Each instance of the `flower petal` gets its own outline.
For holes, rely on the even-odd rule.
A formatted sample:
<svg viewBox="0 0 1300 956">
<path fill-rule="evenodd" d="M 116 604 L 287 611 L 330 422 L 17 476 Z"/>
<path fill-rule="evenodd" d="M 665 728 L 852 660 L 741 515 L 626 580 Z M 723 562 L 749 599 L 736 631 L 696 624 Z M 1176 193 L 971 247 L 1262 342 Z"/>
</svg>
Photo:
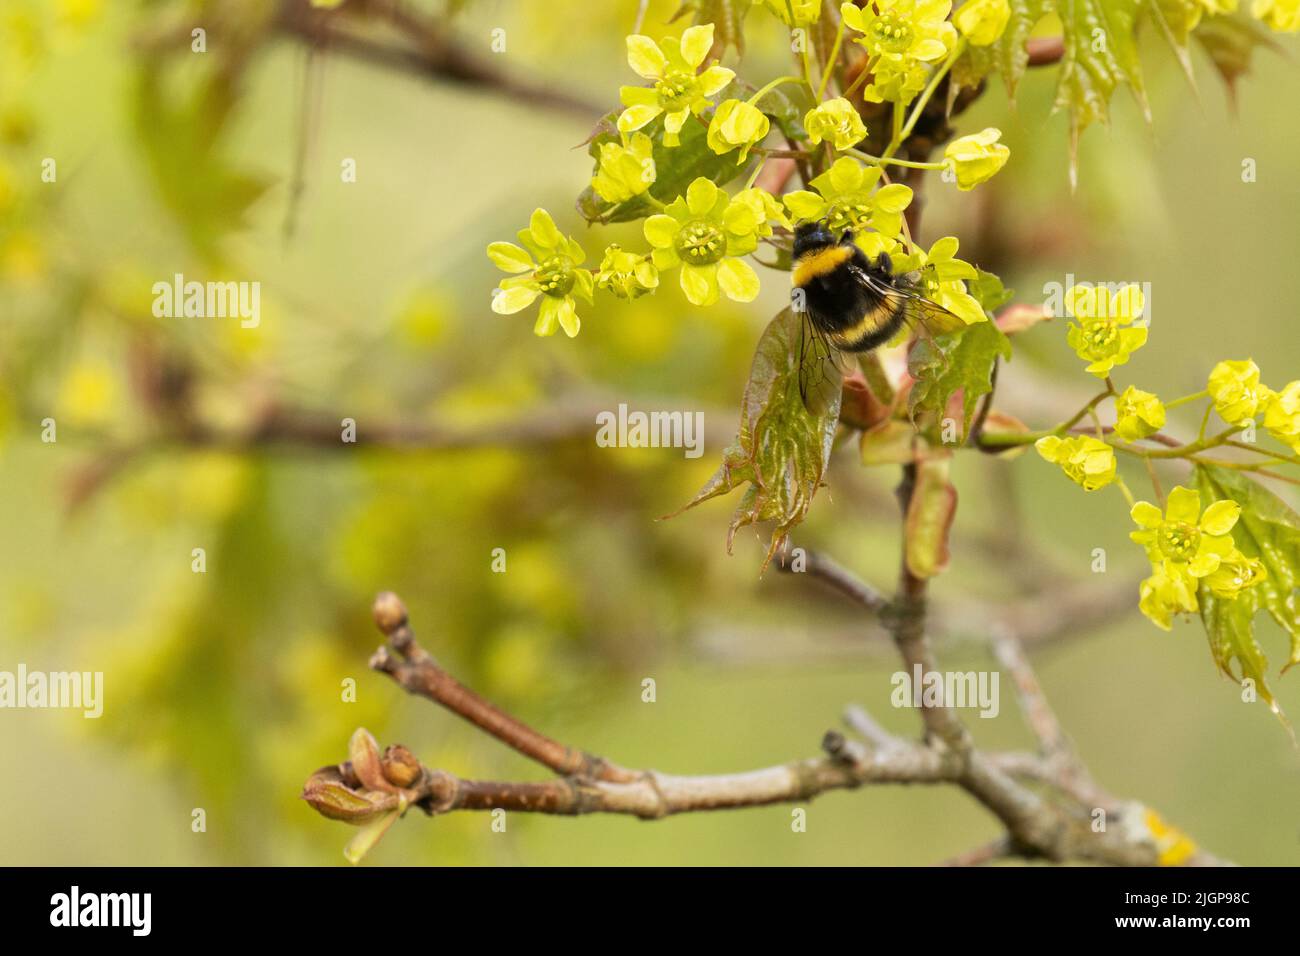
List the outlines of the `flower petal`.
<svg viewBox="0 0 1300 956">
<path fill-rule="evenodd" d="M 1141 287 L 1136 284 L 1130 284 L 1116 291 L 1110 299 L 1110 316 L 1122 324 L 1127 324 L 1137 319 L 1143 311 L 1145 306 L 1145 299 Z"/>
<path fill-rule="evenodd" d="M 878 190 L 874 196 L 874 200 L 876 208 L 888 213 L 900 213 L 908 207 L 913 197 L 913 189 L 903 184 L 893 183 Z"/>
<path fill-rule="evenodd" d="M 704 306 L 711 305 L 717 301 L 719 293 L 717 274 L 718 265 L 698 266 L 682 264 L 679 282 L 686 297 L 693 305 Z"/>
<path fill-rule="evenodd" d="M 713 182 L 704 177 L 697 177 L 689 186 L 686 194 L 687 206 L 691 213 L 696 216 L 704 216 L 712 209 L 718 198 L 718 188 Z"/>
<path fill-rule="evenodd" d="M 546 337 L 554 334 L 558 327 L 559 322 L 558 318 L 559 300 L 546 295 L 543 299 L 534 328 L 534 334 L 540 337 Z"/>
<path fill-rule="evenodd" d="M 1228 534 L 1237 522 L 1241 512 L 1240 506 L 1237 502 L 1229 500 L 1221 500 L 1214 503 L 1207 508 L 1201 518 L 1199 526 L 1201 530 L 1210 535 L 1219 536 Z"/>
<path fill-rule="evenodd" d="M 564 241 L 549 213 L 545 209 L 538 207 L 531 215 L 529 228 L 533 240 L 540 246 L 547 249 L 556 249 Z"/>
<path fill-rule="evenodd" d="M 841 157 L 833 164 L 828 172 L 829 183 L 835 195 L 840 195 L 855 192 L 862 188 L 864 176 L 861 164 L 850 157 Z M 910 200 L 911 190 L 907 187 L 903 186 L 907 191 Z"/>
<path fill-rule="evenodd" d="M 1078 319 L 1089 319 L 1098 317 L 1098 289 L 1093 286 L 1076 285 L 1067 290 L 1065 297 L 1065 304 L 1068 314 Z"/>
<path fill-rule="evenodd" d="M 733 70 L 721 66 L 713 65 L 698 75 L 697 81 L 700 91 L 704 96 L 711 96 L 719 92 L 736 77 Z"/>
<path fill-rule="evenodd" d="M 576 313 L 574 301 L 571 296 L 567 296 L 557 300 L 558 304 L 556 315 L 560 325 L 568 337 L 573 338 L 578 334 L 581 322 Z"/>
<path fill-rule="evenodd" d="M 528 271 L 535 267 L 531 256 L 523 249 L 509 242 L 492 242 L 487 248 L 487 255 L 496 266 L 507 273 L 519 273 Z"/>
<path fill-rule="evenodd" d="M 804 220 L 814 220 L 821 216 L 827 204 L 818 194 L 805 190 L 799 190 L 782 196 L 783 201 L 795 219 Z"/>
<path fill-rule="evenodd" d="M 938 260 L 952 260 L 959 248 L 959 241 L 956 237 L 946 236 L 936 241 L 931 247 L 928 254 L 929 263 L 933 264 Z"/>
<path fill-rule="evenodd" d="M 500 314 L 512 314 L 518 312 L 527 307 L 541 294 L 539 289 L 534 286 L 516 286 L 495 292 L 492 299 L 491 307 L 494 312 Z"/>
<path fill-rule="evenodd" d="M 1131 513 L 1131 519 L 1140 527 L 1146 529 L 1153 529 L 1158 527 L 1163 519 L 1162 514 L 1157 506 L 1147 501 L 1139 501 L 1132 506 Z"/>
<path fill-rule="evenodd" d="M 751 266 L 742 259 L 732 258 L 724 258 L 717 266 L 717 282 L 723 292 L 731 299 L 738 302 L 750 302 L 756 298 L 760 290 L 760 283 L 757 275 Z"/>
<path fill-rule="evenodd" d="M 712 23 L 692 26 L 683 32 L 680 43 L 680 52 L 683 59 L 690 68 L 698 68 L 703 62 L 713 45 L 714 39 L 714 27 Z"/>
<path fill-rule="evenodd" d="M 664 214 L 656 214 L 647 218 L 643 225 L 643 232 L 647 241 L 654 247 L 665 249 L 672 247 L 677 233 L 681 229 L 681 224 L 671 216 Z"/>
<path fill-rule="evenodd" d="M 651 38 L 641 35 L 629 35 L 626 39 L 629 66 L 640 76 L 646 79 L 656 79 L 662 77 L 667 67 L 666 59 L 661 49 Z"/>
<path fill-rule="evenodd" d="M 642 128 L 663 112 L 662 108 L 657 105 L 649 104 L 638 104 L 630 106 L 619 115 L 617 122 L 617 127 L 620 132 L 628 133 Z"/>
<path fill-rule="evenodd" d="M 1177 486 L 1168 494 L 1165 516 L 1167 521 L 1178 522 L 1196 525 L 1200 514 L 1201 501 L 1199 491 L 1182 486 Z"/>
</svg>

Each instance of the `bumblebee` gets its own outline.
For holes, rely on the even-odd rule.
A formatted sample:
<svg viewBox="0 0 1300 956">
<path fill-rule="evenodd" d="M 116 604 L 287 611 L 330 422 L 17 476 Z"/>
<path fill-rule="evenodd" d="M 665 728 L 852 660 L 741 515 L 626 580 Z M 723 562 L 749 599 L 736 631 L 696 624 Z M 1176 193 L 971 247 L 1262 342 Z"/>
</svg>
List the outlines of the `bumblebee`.
<svg viewBox="0 0 1300 956">
<path fill-rule="evenodd" d="M 793 242 L 792 307 L 804 317 L 801 347 L 801 391 L 808 406 L 809 382 L 827 387 L 825 367 L 835 364 L 832 351 L 863 353 L 891 341 L 906 323 L 929 335 L 963 329 L 965 323 L 956 315 L 916 292 L 919 275 L 895 276 L 890 256 L 883 252 L 873 261 L 855 244 L 849 231 L 837 239 L 824 220 L 797 225 Z"/>
</svg>

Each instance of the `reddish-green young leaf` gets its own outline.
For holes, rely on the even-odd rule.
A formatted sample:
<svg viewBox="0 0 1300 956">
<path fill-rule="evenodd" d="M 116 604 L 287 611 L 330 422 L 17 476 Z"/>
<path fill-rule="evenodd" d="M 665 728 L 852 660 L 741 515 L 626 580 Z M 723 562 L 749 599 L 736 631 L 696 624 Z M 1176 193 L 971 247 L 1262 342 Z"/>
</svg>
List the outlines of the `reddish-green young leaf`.
<svg viewBox="0 0 1300 956">
<path fill-rule="evenodd" d="M 921 460 L 917 465 L 915 484 L 909 504 L 905 528 L 905 557 L 908 570 L 914 577 L 929 578 L 945 570 L 949 561 L 949 534 L 957 506 L 957 492 L 949 479 L 949 455 Z"/>
<path fill-rule="evenodd" d="M 861 464 L 868 466 L 887 464 L 907 464 L 915 459 L 914 443 L 916 438 L 916 431 L 909 423 L 896 419 L 889 419 L 862 433 L 859 445 Z"/>
<path fill-rule="evenodd" d="M 677 513 L 743 485 L 747 486 L 730 524 L 727 543 L 729 552 L 737 529 L 758 522 L 774 522 L 769 549 L 763 563 L 764 570 L 791 530 L 804 519 L 824 478 L 838 423 L 841 397 L 839 368 L 828 358 L 821 372 L 835 387 L 826 389 L 827 401 L 824 407 L 801 396 L 799 367 L 801 316 L 786 308 L 768 326 L 759 341 L 742 404 L 741 419 L 736 440 L 724 453 L 722 465 L 696 496 Z M 812 404 L 819 409 L 811 412 L 806 404 Z"/>
<path fill-rule="evenodd" d="M 909 370 L 915 380 L 909 399 L 909 412 L 914 421 L 922 413 L 931 413 L 937 420 L 945 417 L 950 399 L 960 391 L 962 396 L 962 436 L 967 432 L 979 398 L 991 391 L 993 368 L 998 358 L 1010 359 L 1012 352 L 1009 340 L 993 321 L 986 321 L 972 325 L 958 332 L 918 341 L 912 349 L 909 359 Z"/>
</svg>

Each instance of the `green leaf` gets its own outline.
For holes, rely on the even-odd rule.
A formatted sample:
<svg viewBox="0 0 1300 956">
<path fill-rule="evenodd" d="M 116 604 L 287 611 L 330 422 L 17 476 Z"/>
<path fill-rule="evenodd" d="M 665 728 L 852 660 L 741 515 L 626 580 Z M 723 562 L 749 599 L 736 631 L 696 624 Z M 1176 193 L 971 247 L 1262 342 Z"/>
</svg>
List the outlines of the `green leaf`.
<svg viewBox="0 0 1300 956">
<path fill-rule="evenodd" d="M 1297 588 L 1300 584 L 1300 516 L 1270 490 L 1234 469 L 1204 465 L 1197 469 L 1198 486 L 1204 498 L 1233 500 L 1241 506 L 1241 516 L 1232 533 L 1238 547 L 1247 556 L 1260 558 L 1269 576 L 1251 589 L 1257 595 L 1258 605 L 1267 610 L 1290 637 L 1290 654 L 1283 671 L 1300 662 L 1300 609 L 1297 605 Z"/>
<path fill-rule="evenodd" d="M 915 380 L 909 399 L 909 413 L 914 421 L 922 413 L 930 412 L 939 420 L 945 416 L 950 399 L 960 391 L 962 395 L 963 415 L 962 436 L 967 432 L 979 398 L 991 391 L 993 369 L 998 358 L 1011 359 L 1012 351 L 1008 337 L 991 321 L 977 323 L 957 332 L 919 340 L 913 348 L 909 360 L 909 371 Z"/>
<path fill-rule="evenodd" d="M 203 79 L 192 93 L 173 93 L 160 66 L 148 63 L 137 75 L 131 105 L 134 130 L 163 201 L 195 250 L 209 261 L 221 261 L 220 242 L 230 233 L 247 227 L 249 209 L 271 186 L 271 178 L 241 169 L 226 157 L 223 145 L 236 96 L 236 78 L 222 73 Z"/>
<path fill-rule="evenodd" d="M 1220 672 L 1239 684 L 1249 679 L 1273 712 L 1286 723 L 1285 719 L 1266 681 L 1268 662 L 1254 635 L 1253 619 L 1258 606 L 1258 597 L 1252 589 L 1230 600 L 1215 597 L 1208 588 L 1201 588 L 1198 597 L 1201 615 L 1214 661 Z M 1233 665 L 1235 660 L 1239 672 L 1234 672 Z"/>
<path fill-rule="evenodd" d="M 693 117 L 688 118 L 680 133 L 679 146 L 669 148 L 663 145 L 664 126 L 661 117 L 641 131 L 651 138 L 657 177 L 648 193 L 665 205 L 684 193 L 691 182 L 701 176 L 721 186 L 746 173 L 759 158 L 754 154 L 743 164 L 737 165 L 735 152 L 720 156 L 712 151 L 707 144 L 707 115 L 703 120 Z M 659 210 L 642 195 L 618 204 L 606 201 L 588 185 L 576 200 L 577 211 L 590 223 L 614 223 L 641 219 Z M 609 114 L 601 120 L 589 141 L 589 153 L 597 163 L 601 144 L 620 141 L 615 124 L 620 110 Z"/>
<path fill-rule="evenodd" d="M 997 43 L 985 48 L 972 48 L 953 68 L 954 81 L 963 86 L 973 86 L 994 70 L 1001 73 L 1010 95 L 1014 94 L 1028 64 L 1026 45 L 1035 26 L 1046 15 L 1056 13 L 1062 23 L 1064 51 L 1059 64 L 1055 107 L 1067 109 L 1070 117 L 1071 179 L 1075 178 L 1075 155 L 1080 134 L 1090 123 L 1107 120 L 1109 99 L 1117 86 L 1127 83 L 1149 118 L 1135 35 L 1136 23 L 1145 6 L 1143 0 L 1010 0 L 1011 12 L 1006 30 Z"/>
<path fill-rule="evenodd" d="M 1065 52 L 1060 65 L 1056 105 L 1070 110 L 1071 162 L 1071 179 L 1075 176 L 1075 158 L 1079 136 L 1086 125 L 1107 119 L 1109 98 L 1120 83 L 1128 83 L 1149 120 L 1149 107 L 1146 101 L 1134 30 L 1142 0 L 1060 0 L 1057 11 L 1064 25 Z"/>
<path fill-rule="evenodd" d="M 676 513 L 744 485 L 748 485 L 732 519 L 726 544 L 730 552 L 737 529 L 763 520 L 776 523 L 762 567 L 764 571 L 791 531 L 805 517 L 824 478 L 837 428 L 841 395 L 839 370 L 832 360 L 824 360 L 823 372 L 835 386 L 827 391 L 827 403 L 808 402 L 819 408 L 810 412 L 800 391 L 801 316 L 787 308 L 771 321 L 759 341 L 744 396 L 737 439 L 724 453 L 721 466 L 694 498 Z"/>
<path fill-rule="evenodd" d="M 967 292 L 978 301 L 983 310 L 991 316 L 1014 297 L 1014 290 L 1005 288 L 1000 278 L 996 275 L 977 268 L 976 279 L 966 280 Z"/>
</svg>

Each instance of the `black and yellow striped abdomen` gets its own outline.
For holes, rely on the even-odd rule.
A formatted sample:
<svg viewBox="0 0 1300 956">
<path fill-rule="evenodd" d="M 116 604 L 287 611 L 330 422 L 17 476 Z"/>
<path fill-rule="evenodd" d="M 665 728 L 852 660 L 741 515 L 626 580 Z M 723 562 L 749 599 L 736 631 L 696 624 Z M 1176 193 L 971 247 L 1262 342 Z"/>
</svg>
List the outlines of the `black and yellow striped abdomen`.
<svg viewBox="0 0 1300 956">
<path fill-rule="evenodd" d="M 878 271 L 861 250 L 851 241 L 801 248 L 796 257 L 792 274 L 795 307 L 806 309 L 814 326 L 839 349 L 853 352 L 870 350 L 886 342 L 896 334 L 904 321 L 904 310 L 898 301 L 888 299 L 856 278 L 855 271 L 874 274 Z M 881 282 L 888 283 L 893 276 L 880 274 Z"/>
</svg>

